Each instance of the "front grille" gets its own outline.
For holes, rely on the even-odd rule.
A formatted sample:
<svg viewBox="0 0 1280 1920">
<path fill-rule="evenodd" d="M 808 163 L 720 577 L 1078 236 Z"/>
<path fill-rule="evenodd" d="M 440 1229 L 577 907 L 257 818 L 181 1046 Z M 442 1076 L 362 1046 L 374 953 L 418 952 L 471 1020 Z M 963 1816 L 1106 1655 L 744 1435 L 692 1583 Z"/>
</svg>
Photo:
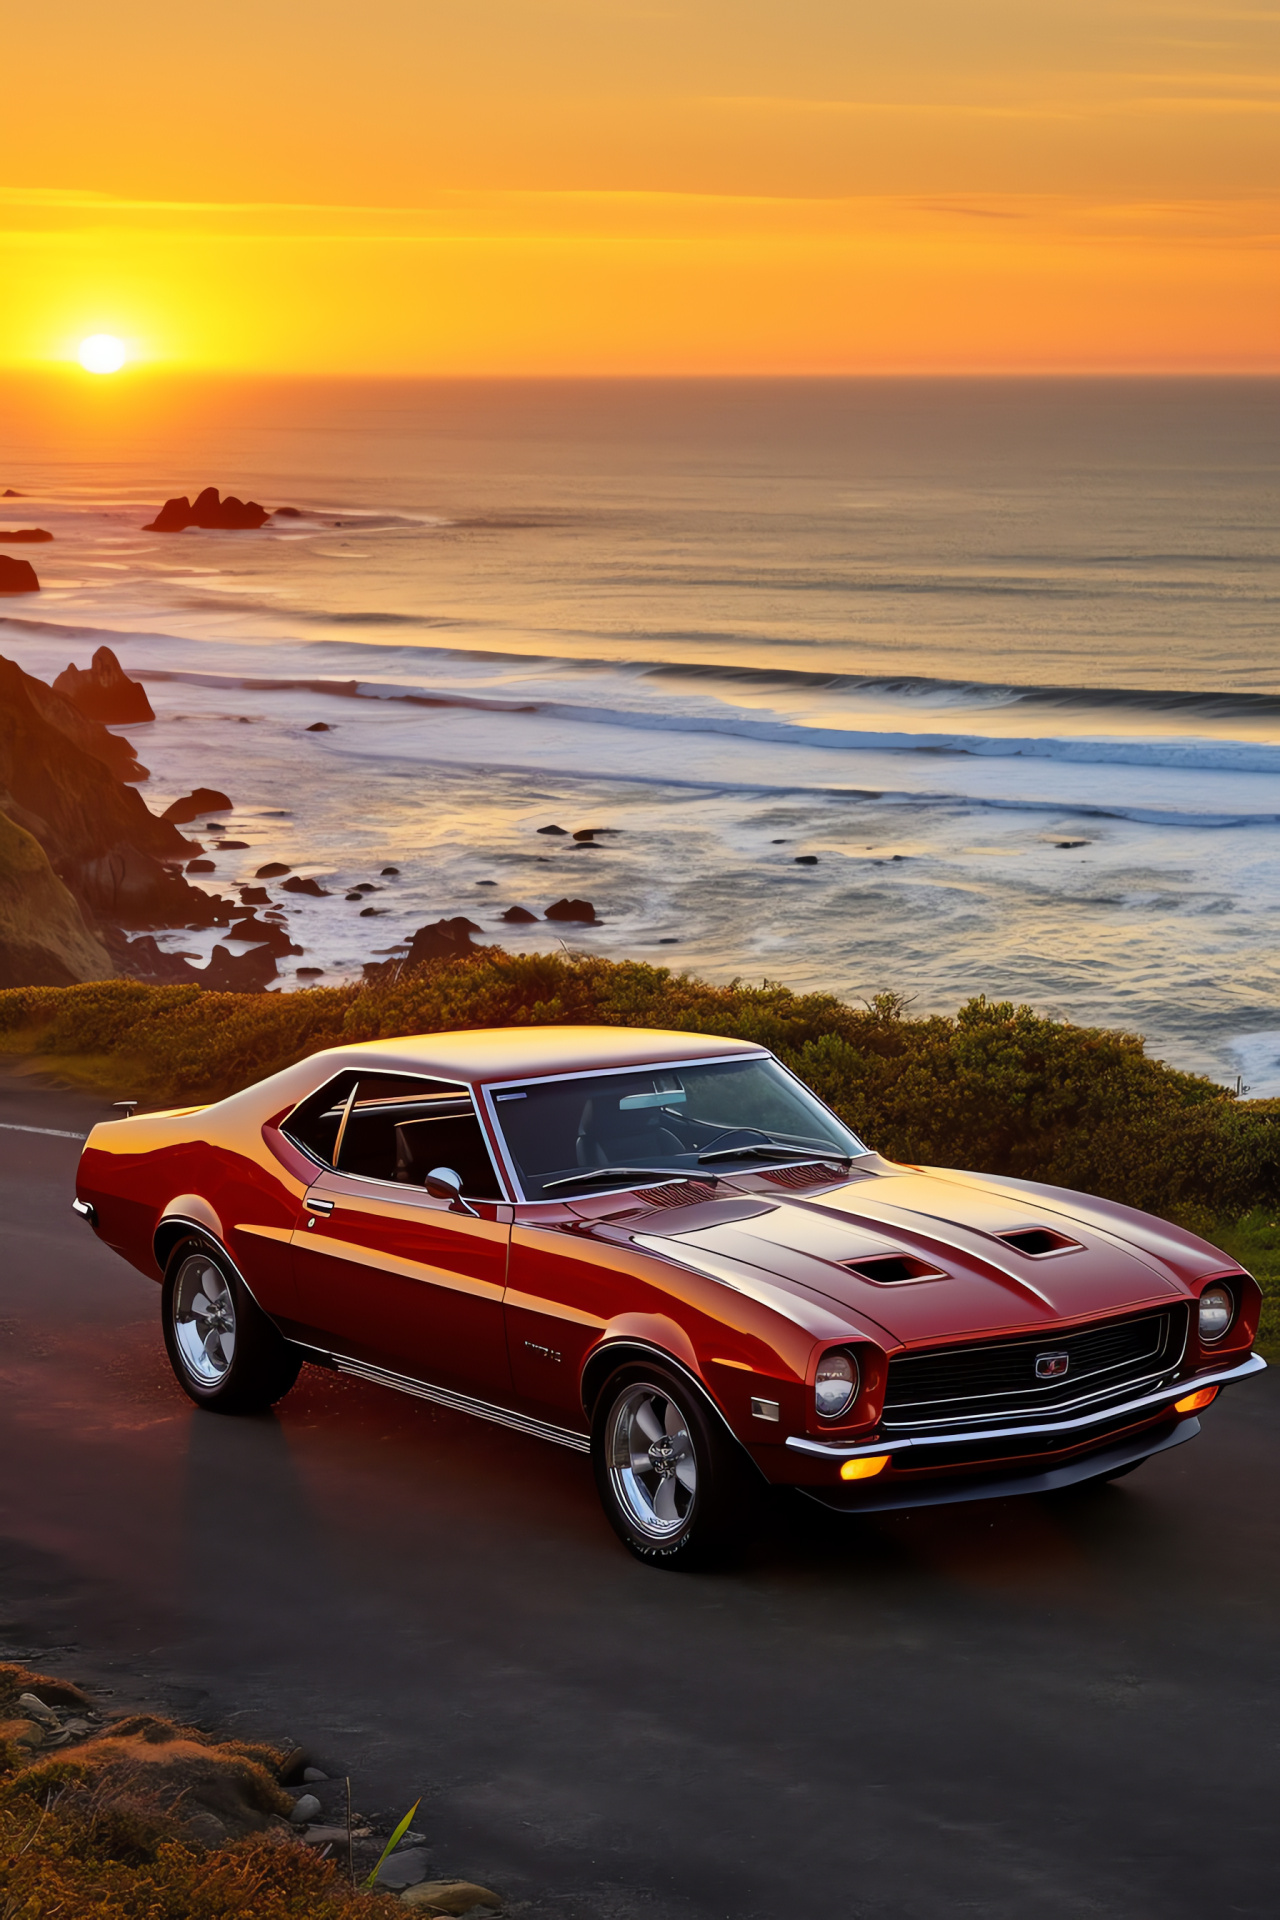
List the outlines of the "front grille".
<svg viewBox="0 0 1280 1920">
<path fill-rule="evenodd" d="M 1162 1377 L 1178 1365 L 1186 1339 L 1187 1308 L 1181 1304 L 1169 1309 L 1055 1335 L 1048 1332 L 1035 1336 L 896 1357 L 890 1360 L 883 1423 L 886 1429 L 920 1428 L 1022 1416 L 1052 1415 Z M 1038 1378 L 1035 1364 L 1051 1355 L 1068 1356 L 1067 1372 L 1056 1378 Z"/>
</svg>

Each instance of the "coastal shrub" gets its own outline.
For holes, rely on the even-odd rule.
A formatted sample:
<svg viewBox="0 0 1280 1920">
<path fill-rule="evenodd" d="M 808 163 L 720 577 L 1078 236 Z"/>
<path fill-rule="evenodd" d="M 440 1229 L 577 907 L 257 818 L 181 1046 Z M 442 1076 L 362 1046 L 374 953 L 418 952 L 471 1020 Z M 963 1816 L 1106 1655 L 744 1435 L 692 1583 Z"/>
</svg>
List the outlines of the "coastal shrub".
<svg viewBox="0 0 1280 1920">
<path fill-rule="evenodd" d="M 357 985 L 285 994 L 240 995 L 123 982 L 0 991 L 0 1047 L 46 1056 L 73 1076 L 151 1101 L 185 1103 L 220 1097 L 330 1045 L 450 1029 L 575 1023 L 666 1028 L 749 1039 L 772 1049 L 817 1091 L 867 1143 L 894 1159 L 996 1173 L 1074 1187 L 1167 1215 L 1234 1217 L 1280 1205 L 1280 1101 L 1244 1101 L 1222 1086 L 1150 1059 L 1136 1035 L 1071 1026 L 1006 1002 L 972 999 L 955 1017 L 911 1018 L 905 1003 L 889 994 L 856 1008 L 828 994 L 799 994 L 775 983 L 717 985 L 645 963 L 480 950 L 468 958 Z"/>
</svg>

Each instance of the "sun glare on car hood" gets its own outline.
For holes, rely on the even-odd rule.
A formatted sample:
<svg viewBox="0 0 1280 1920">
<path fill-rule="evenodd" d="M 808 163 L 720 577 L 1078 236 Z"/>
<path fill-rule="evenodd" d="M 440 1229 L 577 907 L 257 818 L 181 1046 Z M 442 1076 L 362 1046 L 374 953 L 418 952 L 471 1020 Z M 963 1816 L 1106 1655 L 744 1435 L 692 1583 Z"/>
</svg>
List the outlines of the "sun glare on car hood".
<svg viewBox="0 0 1280 1920">
<path fill-rule="evenodd" d="M 1178 1284 L 1157 1258 L 1078 1218 L 1025 1203 L 1013 1192 L 970 1190 L 930 1176 L 908 1174 L 898 1178 L 854 1182 L 812 1200 L 788 1197 L 743 1217 L 710 1222 L 705 1204 L 696 1225 L 682 1232 L 677 1212 L 664 1231 L 647 1231 L 642 1241 L 696 1267 L 699 1253 L 744 1265 L 838 1302 L 904 1341 L 935 1336 L 941 1316 L 956 1335 L 1012 1326 L 1037 1326 L 1057 1319 L 1112 1311 L 1180 1294 Z"/>
</svg>

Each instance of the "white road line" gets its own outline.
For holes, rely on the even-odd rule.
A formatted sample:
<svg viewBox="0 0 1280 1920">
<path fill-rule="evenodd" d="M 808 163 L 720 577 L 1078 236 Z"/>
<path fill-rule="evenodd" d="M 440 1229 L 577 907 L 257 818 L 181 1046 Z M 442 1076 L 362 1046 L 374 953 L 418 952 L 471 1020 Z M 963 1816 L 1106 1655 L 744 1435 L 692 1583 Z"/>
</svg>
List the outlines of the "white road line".
<svg viewBox="0 0 1280 1920">
<path fill-rule="evenodd" d="M 0 1130 L 15 1131 L 82 1141 L 87 1139 L 89 1135 L 56 1129 L 38 1127 L 16 1123 L 0 1123 Z"/>
</svg>

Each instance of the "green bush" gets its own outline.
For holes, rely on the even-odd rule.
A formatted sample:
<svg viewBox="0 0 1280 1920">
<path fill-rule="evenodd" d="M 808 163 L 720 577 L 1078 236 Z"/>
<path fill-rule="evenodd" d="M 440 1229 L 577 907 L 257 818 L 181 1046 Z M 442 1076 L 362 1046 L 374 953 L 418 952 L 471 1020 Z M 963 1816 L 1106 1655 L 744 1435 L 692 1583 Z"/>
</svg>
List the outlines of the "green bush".
<svg viewBox="0 0 1280 1920">
<path fill-rule="evenodd" d="M 826 994 L 797 994 L 777 984 L 719 986 L 642 963 L 546 955 L 508 955 L 490 948 L 472 958 L 358 986 L 264 995 L 211 994 L 194 987 L 149 987 L 124 981 L 0 992 L 0 1046 L 46 1056 L 81 1077 L 149 1100 L 188 1103 L 220 1097 L 323 1048 L 356 1041 L 459 1028 L 577 1023 L 670 1028 L 759 1041 L 788 1063 L 869 1143 L 893 1159 L 1007 1174 L 1074 1187 L 1168 1215 L 1234 1217 L 1280 1205 L 1280 1101 L 1242 1101 L 1227 1089 L 1149 1058 L 1135 1035 L 1070 1026 L 1008 1003 L 972 1000 L 953 1018 L 913 1019 L 892 995 L 859 1009 Z"/>
</svg>

